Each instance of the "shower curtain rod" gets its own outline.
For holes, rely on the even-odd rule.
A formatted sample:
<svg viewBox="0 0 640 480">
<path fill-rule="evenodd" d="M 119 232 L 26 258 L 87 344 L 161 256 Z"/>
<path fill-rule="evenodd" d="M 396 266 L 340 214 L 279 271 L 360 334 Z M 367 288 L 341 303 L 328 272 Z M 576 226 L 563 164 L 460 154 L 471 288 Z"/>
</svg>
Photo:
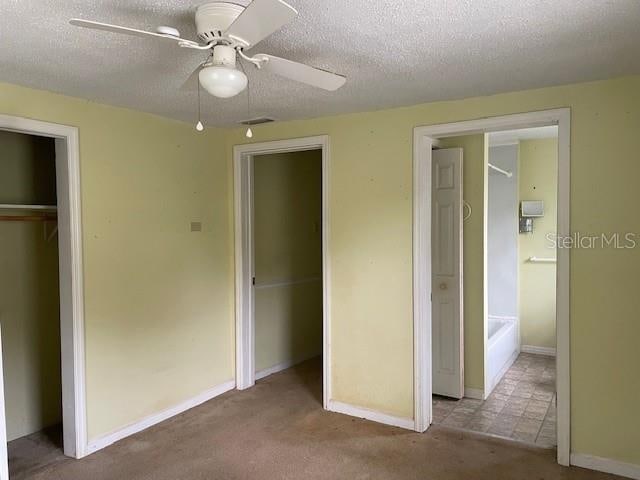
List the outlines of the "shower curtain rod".
<svg viewBox="0 0 640 480">
<path fill-rule="evenodd" d="M 509 171 L 502 169 L 490 163 L 488 163 L 488 167 L 510 178 L 512 177 L 513 173 Z"/>
</svg>

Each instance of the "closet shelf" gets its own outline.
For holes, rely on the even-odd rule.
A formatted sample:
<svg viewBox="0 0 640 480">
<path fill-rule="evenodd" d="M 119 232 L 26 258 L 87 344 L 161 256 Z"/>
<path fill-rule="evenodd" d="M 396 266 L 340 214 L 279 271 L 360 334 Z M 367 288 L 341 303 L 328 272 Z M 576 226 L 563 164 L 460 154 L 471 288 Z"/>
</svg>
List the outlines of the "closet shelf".
<svg viewBox="0 0 640 480">
<path fill-rule="evenodd" d="M 30 211 L 38 211 L 53 212 L 57 211 L 57 206 L 53 205 L 19 204 L 0 204 L 0 210 L 7 210 Z"/>
</svg>

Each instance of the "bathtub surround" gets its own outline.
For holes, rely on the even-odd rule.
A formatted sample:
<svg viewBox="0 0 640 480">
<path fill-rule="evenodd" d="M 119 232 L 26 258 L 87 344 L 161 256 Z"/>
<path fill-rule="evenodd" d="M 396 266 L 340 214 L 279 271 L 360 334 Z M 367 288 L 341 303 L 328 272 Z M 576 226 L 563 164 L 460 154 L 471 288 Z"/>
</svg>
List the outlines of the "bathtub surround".
<svg viewBox="0 0 640 480">
<path fill-rule="evenodd" d="M 489 146 L 489 163 L 512 173 L 510 177 L 492 170 L 488 170 L 487 245 L 487 254 L 488 270 L 487 274 L 488 302 L 488 317 L 509 318 L 515 319 L 518 314 L 518 208 L 518 144 Z"/>
<path fill-rule="evenodd" d="M 489 384 L 486 392 L 491 393 L 498 384 L 517 358 L 520 351 L 520 345 L 517 319 L 513 317 L 498 317 L 489 315 L 487 325 L 488 325 L 487 340 L 487 365 Z"/>
<path fill-rule="evenodd" d="M 489 384 L 485 390 L 490 393 L 516 359 L 520 351 L 518 316 L 518 143 L 508 145 L 490 146 L 488 150 L 488 163 L 511 173 L 510 177 L 490 169 L 488 171 L 487 242 L 487 269 L 488 319 L 486 369 Z"/>
</svg>

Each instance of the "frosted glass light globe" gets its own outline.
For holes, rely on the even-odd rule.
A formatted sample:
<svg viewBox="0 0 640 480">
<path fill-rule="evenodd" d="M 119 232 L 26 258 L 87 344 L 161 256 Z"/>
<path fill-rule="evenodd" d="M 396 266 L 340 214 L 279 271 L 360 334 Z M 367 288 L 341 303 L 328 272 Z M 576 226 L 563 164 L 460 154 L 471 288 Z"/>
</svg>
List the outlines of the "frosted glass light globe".
<svg viewBox="0 0 640 480">
<path fill-rule="evenodd" d="M 205 90 L 212 95 L 219 98 L 230 98 L 242 92 L 247 86 L 248 81 L 246 75 L 242 72 L 233 68 L 221 66 L 209 66 L 201 69 L 199 73 L 199 79 L 200 83 Z"/>
</svg>

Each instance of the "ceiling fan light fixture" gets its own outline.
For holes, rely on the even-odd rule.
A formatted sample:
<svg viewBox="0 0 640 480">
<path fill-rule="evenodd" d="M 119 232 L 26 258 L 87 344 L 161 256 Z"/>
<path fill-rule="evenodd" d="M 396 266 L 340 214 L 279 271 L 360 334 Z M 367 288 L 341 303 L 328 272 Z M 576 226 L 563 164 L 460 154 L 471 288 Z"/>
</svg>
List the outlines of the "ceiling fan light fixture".
<svg viewBox="0 0 640 480">
<path fill-rule="evenodd" d="M 246 89 L 248 82 L 246 75 L 242 72 L 236 69 L 223 66 L 208 66 L 201 69 L 199 73 L 199 79 L 200 83 L 205 90 L 212 95 L 219 98 L 229 98 L 237 95 Z"/>
</svg>

